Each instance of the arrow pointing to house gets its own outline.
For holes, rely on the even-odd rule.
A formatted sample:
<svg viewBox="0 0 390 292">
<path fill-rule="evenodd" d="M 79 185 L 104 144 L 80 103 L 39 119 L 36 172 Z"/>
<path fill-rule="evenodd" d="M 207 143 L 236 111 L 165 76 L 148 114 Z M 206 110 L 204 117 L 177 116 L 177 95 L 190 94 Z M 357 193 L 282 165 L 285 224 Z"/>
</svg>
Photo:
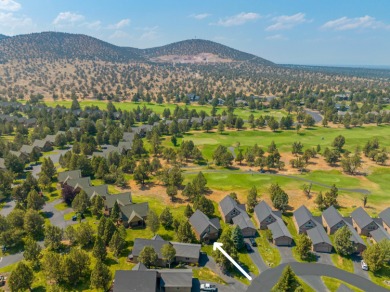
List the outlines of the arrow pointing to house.
<svg viewBox="0 0 390 292">
<path fill-rule="evenodd" d="M 223 244 L 218 242 L 214 242 L 213 247 L 214 252 L 217 248 L 228 260 L 232 262 L 235 267 L 249 280 L 252 281 L 252 277 L 227 253 L 222 247 Z"/>
</svg>

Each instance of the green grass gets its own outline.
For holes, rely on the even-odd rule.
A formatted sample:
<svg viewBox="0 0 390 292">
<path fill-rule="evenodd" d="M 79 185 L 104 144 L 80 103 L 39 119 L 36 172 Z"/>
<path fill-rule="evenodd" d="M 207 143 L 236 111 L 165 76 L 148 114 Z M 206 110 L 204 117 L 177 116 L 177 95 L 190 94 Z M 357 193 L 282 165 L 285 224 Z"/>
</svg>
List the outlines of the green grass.
<svg viewBox="0 0 390 292">
<path fill-rule="evenodd" d="M 62 202 L 63 203 L 60 203 L 54 206 L 56 210 L 62 211 L 67 209 L 70 208 L 66 203 Z"/>
<path fill-rule="evenodd" d="M 348 257 L 346 257 L 339 255 L 336 253 L 332 253 L 331 256 L 332 261 L 334 265 L 338 268 L 339 268 L 348 272 L 354 273 L 354 269 L 352 260 Z"/>
<path fill-rule="evenodd" d="M 390 281 L 390 265 L 388 264 L 387 264 L 378 271 L 374 273 L 370 271 L 368 272 L 371 280 L 372 281 L 376 284 L 384 287 L 388 289 L 390 289 L 390 285 L 387 284 L 383 281 Z"/>
<path fill-rule="evenodd" d="M 271 244 L 266 237 L 265 230 L 259 230 L 259 236 L 255 239 L 258 247 L 257 247 L 262 258 L 265 264 L 271 267 L 274 267 L 280 264 L 281 260 L 281 256 L 278 249 L 272 245 Z"/>
<path fill-rule="evenodd" d="M 345 282 L 335 278 L 325 277 L 327 276 L 322 276 L 321 278 L 323 281 L 325 285 L 329 290 L 330 292 L 334 292 L 337 291 L 337 290 L 341 284 L 343 284 L 355 292 L 362 292 L 364 291 L 360 289 Z"/>
<path fill-rule="evenodd" d="M 193 278 L 196 278 L 200 280 L 208 281 L 224 285 L 228 284 L 213 271 L 206 267 L 201 267 L 203 268 L 193 269 Z"/>
<path fill-rule="evenodd" d="M 152 103 L 141 102 L 137 103 L 133 102 L 113 102 L 114 106 L 118 109 L 126 110 L 130 110 L 137 109 L 137 107 L 143 108 L 145 106 L 153 111 L 158 114 L 163 114 L 164 109 L 168 108 L 172 114 L 177 104 L 170 103 L 165 103 L 161 105 L 156 104 Z M 267 115 L 274 116 L 280 118 L 288 114 L 282 111 L 266 110 L 250 110 L 246 108 L 236 108 L 234 113 L 244 119 L 248 119 L 248 117 L 252 114 L 255 116 L 263 115 L 263 116 Z M 107 101 L 87 100 L 89 101 L 79 101 L 80 105 L 82 109 L 88 106 L 97 106 L 101 109 L 107 109 Z M 210 105 L 204 105 L 192 104 L 190 105 L 178 104 L 181 107 L 187 106 L 189 110 L 195 109 L 199 112 L 203 110 L 209 115 L 213 107 Z M 55 107 L 57 105 L 64 106 L 70 109 L 72 101 L 46 101 L 45 103 L 49 106 Z M 227 107 L 221 106 L 217 108 L 217 114 L 222 114 L 223 110 L 227 111 Z"/>
<path fill-rule="evenodd" d="M 316 290 L 314 289 L 305 282 L 299 277 L 298 278 L 298 279 L 302 287 L 305 292 L 315 292 Z"/>
</svg>

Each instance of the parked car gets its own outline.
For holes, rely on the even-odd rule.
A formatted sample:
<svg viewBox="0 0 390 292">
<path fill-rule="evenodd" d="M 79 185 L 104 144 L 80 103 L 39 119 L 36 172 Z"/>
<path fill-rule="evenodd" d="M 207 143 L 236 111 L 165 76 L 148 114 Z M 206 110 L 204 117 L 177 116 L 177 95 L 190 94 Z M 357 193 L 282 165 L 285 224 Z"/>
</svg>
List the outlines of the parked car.
<svg viewBox="0 0 390 292">
<path fill-rule="evenodd" d="M 257 244 L 254 238 L 249 238 L 249 240 L 252 246 L 255 247 L 257 246 Z"/>
<path fill-rule="evenodd" d="M 201 284 L 200 289 L 202 291 L 217 291 L 217 287 L 214 285 L 207 283 L 205 284 Z"/>
<path fill-rule="evenodd" d="M 361 264 L 362 270 L 368 271 L 368 267 L 366 263 L 362 260 L 361 259 Z"/>
<path fill-rule="evenodd" d="M 245 246 L 248 252 L 252 252 L 253 250 L 249 243 L 245 243 Z"/>
</svg>

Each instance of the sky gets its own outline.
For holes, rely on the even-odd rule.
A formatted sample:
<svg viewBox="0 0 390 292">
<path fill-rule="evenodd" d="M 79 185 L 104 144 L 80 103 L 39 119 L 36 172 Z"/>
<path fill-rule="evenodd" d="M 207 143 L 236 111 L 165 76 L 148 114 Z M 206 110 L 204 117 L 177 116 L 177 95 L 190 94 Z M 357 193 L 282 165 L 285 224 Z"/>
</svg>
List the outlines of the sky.
<svg viewBox="0 0 390 292">
<path fill-rule="evenodd" d="M 363 65 L 390 66 L 390 0 L 225 0 L 137 0 L 0 0 L 0 33 L 10 36 L 43 31 L 56 31 L 87 34 L 116 45 L 143 48 L 159 46 L 178 41 L 195 38 L 211 40 L 264 58 L 280 64 L 331 65 Z"/>
</svg>

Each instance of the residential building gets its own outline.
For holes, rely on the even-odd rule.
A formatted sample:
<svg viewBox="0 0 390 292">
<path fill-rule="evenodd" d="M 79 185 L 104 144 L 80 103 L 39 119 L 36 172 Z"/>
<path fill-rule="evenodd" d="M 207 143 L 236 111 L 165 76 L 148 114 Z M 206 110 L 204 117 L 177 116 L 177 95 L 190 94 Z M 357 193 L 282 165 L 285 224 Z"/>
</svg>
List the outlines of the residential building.
<svg viewBox="0 0 390 292">
<path fill-rule="evenodd" d="M 328 234 L 334 234 L 338 229 L 342 227 L 346 224 L 342 216 L 341 215 L 334 206 L 331 206 L 324 211 L 323 210 L 322 217 L 322 223 L 326 230 Z"/>
<path fill-rule="evenodd" d="M 93 186 L 82 189 L 86 192 L 86 193 L 91 201 L 94 196 L 99 196 L 103 198 L 104 198 L 110 195 L 108 191 L 108 185 L 101 185 L 97 186 Z"/>
<path fill-rule="evenodd" d="M 140 227 L 145 225 L 145 221 L 149 210 L 149 206 L 147 202 L 136 204 L 119 205 L 120 209 L 121 216 L 121 220 L 125 227 Z"/>
<path fill-rule="evenodd" d="M 79 192 L 84 189 L 91 187 L 91 181 L 89 177 L 79 177 L 81 178 L 69 179 L 64 183 L 65 186 L 65 184 L 73 188 L 75 190 L 73 191 Z"/>
<path fill-rule="evenodd" d="M 193 229 L 196 236 L 199 241 L 208 243 L 214 241 L 218 239 L 220 230 L 221 228 L 220 223 L 218 218 L 214 218 L 210 219 L 202 212 L 200 210 L 196 210 L 193 215 L 188 219 Z"/>
<path fill-rule="evenodd" d="M 77 179 L 81 178 L 81 170 L 70 170 L 72 171 L 67 171 L 58 173 L 58 182 L 62 185 L 68 181 L 68 180 L 73 179 Z"/>
<path fill-rule="evenodd" d="M 280 217 L 276 216 L 276 220 L 272 223 L 268 225 L 268 229 L 271 231 L 274 244 L 280 246 L 289 246 L 291 245 L 293 240 L 292 236 L 287 227 L 283 221 Z"/>
<path fill-rule="evenodd" d="M 390 234 L 383 228 L 385 227 L 379 226 L 378 229 L 374 230 L 370 232 L 371 239 L 376 243 L 378 243 L 383 240 L 388 239 L 386 240 L 390 240 Z"/>
<path fill-rule="evenodd" d="M 350 239 L 353 243 L 355 250 L 355 252 L 360 254 L 366 249 L 366 245 L 362 238 L 360 237 L 358 233 L 353 227 L 351 224 L 346 222 L 346 226 L 348 227 L 351 232 L 351 237 Z"/>
<path fill-rule="evenodd" d="M 378 229 L 378 225 L 367 213 L 362 207 L 360 207 L 356 209 L 351 213 L 352 221 L 353 226 L 358 233 L 358 234 L 366 236 L 369 236 L 369 233 L 374 230 Z"/>
<path fill-rule="evenodd" d="M 53 148 L 53 144 L 50 142 L 44 139 L 42 140 L 36 139 L 38 140 L 35 140 L 32 146 L 40 149 L 40 151 L 44 152 L 51 151 Z"/>
<path fill-rule="evenodd" d="M 385 230 L 390 233 L 390 207 L 386 208 L 386 209 L 379 213 L 379 218 L 383 219 L 382 220 L 382 223 Z"/>
<path fill-rule="evenodd" d="M 113 286 L 112 291 L 115 292 L 157 292 L 157 271 L 152 270 L 142 271 L 116 270 L 115 277 Z"/>
<path fill-rule="evenodd" d="M 255 237 L 257 231 L 253 223 L 250 218 L 246 212 L 241 212 L 240 214 L 234 217 L 233 218 L 232 220 L 234 225 L 237 225 L 240 229 L 241 230 L 244 237 Z"/>
<path fill-rule="evenodd" d="M 322 226 L 317 226 L 308 230 L 307 229 L 307 234 L 310 239 L 311 239 L 312 243 L 312 250 L 316 252 L 324 252 L 329 253 L 332 251 L 333 247 L 332 243 L 329 238 L 327 234 Z"/>
<path fill-rule="evenodd" d="M 306 231 L 317 226 L 313 217 L 311 213 L 307 208 L 307 207 L 303 205 L 297 209 L 293 214 L 293 221 L 297 230 L 299 234 L 304 233 L 306 234 Z"/>
<path fill-rule="evenodd" d="M 265 201 L 261 201 L 259 204 L 258 203 L 254 209 L 255 217 L 255 219 L 260 229 L 267 229 L 268 225 L 271 224 L 276 221 L 276 219 L 277 215 L 273 212 L 271 208 Z"/>
<path fill-rule="evenodd" d="M 113 208 L 116 201 L 118 204 L 118 206 L 124 206 L 132 204 L 132 199 L 131 192 L 126 192 L 122 193 L 113 195 L 108 195 L 104 197 L 104 203 L 105 215 L 109 216 L 112 208 Z"/>
<path fill-rule="evenodd" d="M 246 212 L 245 209 L 245 205 L 241 204 L 238 204 L 233 198 L 228 195 L 227 194 L 219 203 L 219 211 L 220 211 L 223 218 L 224 222 L 229 223 L 231 223 L 233 218 L 234 217 L 238 215 L 242 212 Z"/>
</svg>

